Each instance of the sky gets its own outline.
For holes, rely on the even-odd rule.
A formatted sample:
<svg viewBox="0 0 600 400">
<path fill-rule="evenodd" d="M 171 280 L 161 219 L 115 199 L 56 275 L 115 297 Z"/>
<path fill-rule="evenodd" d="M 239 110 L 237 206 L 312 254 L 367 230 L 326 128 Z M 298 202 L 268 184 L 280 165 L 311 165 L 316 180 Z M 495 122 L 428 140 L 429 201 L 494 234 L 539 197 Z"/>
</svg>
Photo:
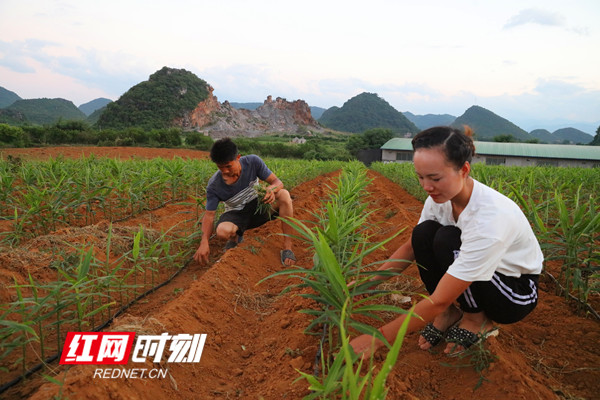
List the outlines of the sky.
<svg viewBox="0 0 600 400">
<path fill-rule="evenodd" d="M 474 104 L 485 108 L 529 131 L 540 127 L 551 131 L 571 125 L 593 135 L 600 124 L 600 0 L 471 0 L 372 0 L 368 1 L 202 0 L 63 0 L 0 0 L 0 85 L 24 98 L 65 98 L 78 106 L 100 97 L 114 100 L 164 66 L 186 69 L 209 83 L 220 102 L 262 102 L 270 95 L 291 101 L 300 99 L 320 108 L 341 107 L 347 100 L 363 92 L 376 93 L 401 113 L 461 115 Z"/>
</svg>

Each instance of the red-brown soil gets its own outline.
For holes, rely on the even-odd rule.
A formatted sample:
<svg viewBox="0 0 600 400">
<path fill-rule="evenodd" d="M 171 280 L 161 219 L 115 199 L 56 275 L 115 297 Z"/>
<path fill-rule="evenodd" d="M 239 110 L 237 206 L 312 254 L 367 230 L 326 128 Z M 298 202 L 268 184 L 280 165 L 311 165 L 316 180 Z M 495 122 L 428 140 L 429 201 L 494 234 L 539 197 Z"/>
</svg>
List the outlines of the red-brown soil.
<svg viewBox="0 0 600 400">
<path fill-rule="evenodd" d="M 95 156 L 121 159 L 136 158 L 141 158 L 145 159 L 158 157 L 165 158 L 171 158 L 178 156 L 184 159 L 188 158 L 195 159 L 209 159 L 208 152 L 188 149 L 149 148 L 143 147 L 96 147 L 75 146 L 71 147 L 52 147 L 30 148 L 8 148 L 0 149 L 0 157 L 5 158 L 9 156 L 18 157 L 25 159 L 38 159 L 45 160 L 49 158 L 56 158 L 60 157 L 69 158 L 87 157 L 93 154 Z"/>
<path fill-rule="evenodd" d="M 206 267 L 193 262 L 170 283 L 128 310 L 127 314 L 116 319 L 107 330 L 119 330 L 132 325 L 142 333 L 204 333 L 208 335 L 201 361 L 196 364 L 181 364 L 141 365 L 146 368 L 168 368 L 168 377 L 160 379 L 94 379 L 95 366 L 71 367 L 66 374 L 62 395 L 70 399 L 298 399 L 309 393 L 306 381 L 293 382 L 300 376 L 294 369 L 312 372 L 320 337 L 302 333 L 310 317 L 297 311 L 314 306 L 309 301 L 290 293 L 278 295 L 292 280 L 276 277 L 258 285 L 261 279 L 282 269 L 279 259 L 281 225 L 277 220 L 246 233 L 244 243 L 222 255 L 222 243 L 212 242 L 215 263 Z M 406 337 L 397 362 L 388 379 L 389 399 L 600 399 L 600 330 L 598 321 L 577 314 L 564 298 L 554 295 L 555 287 L 542 277 L 539 306 L 533 313 L 517 324 L 501 326 L 499 335 L 486 340 L 486 346 L 498 358 L 484 374 L 487 380 L 474 391 L 480 376 L 472 367 L 458 367 L 462 360 L 420 350 L 416 345 L 418 334 L 412 333 Z M 373 181 L 369 187 L 371 207 L 377 209 L 371 221 L 379 223 L 375 240 L 381 240 L 404 226 L 409 228 L 369 261 L 386 259 L 407 236 L 418 218 L 422 205 L 402 189 L 377 173 L 369 172 Z M 3 149 L 2 154 L 25 157 L 47 157 L 62 154 L 66 157 L 94 154 L 111 157 L 196 157 L 206 157 L 206 153 L 181 150 L 125 148 L 46 148 L 42 149 Z M 295 187 L 292 192 L 297 219 L 307 219 L 327 194 L 327 183 L 334 173 Z M 49 399 L 58 393 L 58 387 L 40 378 L 33 378 L 4 393 L 5 398 Z M 179 222 L 183 215 L 171 206 L 117 225 L 123 228 L 152 220 L 156 229 L 164 229 Z M 422 291 L 414 267 L 399 282 L 410 291 Z M 311 252 L 295 241 L 295 250 L 300 266 L 311 267 Z M 37 266 L 25 266 L 10 270 L 1 259 L 0 272 L 24 279 L 23 274 Z M 375 355 L 380 365 L 386 352 L 384 348 Z M 65 371 L 52 365 L 60 374 L 56 378 L 62 381 Z M 140 364 L 130 362 L 125 368 L 140 368 Z M 412 294 L 412 301 L 420 298 Z"/>
</svg>

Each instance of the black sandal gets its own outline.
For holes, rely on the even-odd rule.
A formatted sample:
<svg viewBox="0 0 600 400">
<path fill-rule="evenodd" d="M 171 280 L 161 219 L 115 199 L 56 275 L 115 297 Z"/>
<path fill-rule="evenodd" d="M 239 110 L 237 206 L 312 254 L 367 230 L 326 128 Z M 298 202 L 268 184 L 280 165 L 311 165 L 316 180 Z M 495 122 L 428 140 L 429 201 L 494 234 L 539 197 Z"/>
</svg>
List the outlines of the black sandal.
<svg viewBox="0 0 600 400">
<path fill-rule="evenodd" d="M 432 323 L 428 323 L 423 329 L 420 333 L 427 342 L 433 347 L 440 343 L 444 336 L 444 332 L 436 328 Z"/>
<path fill-rule="evenodd" d="M 290 260 L 296 261 L 295 255 L 294 255 L 293 251 L 289 249 L 285 249 L 280 252 L 280 256 L 281 264 L 285 267 L 287 267 L 286 263 L 285 265 L 285 260 L 288 259 L 292 259 Z"/>
<path fill-rule="evenodd" d="M 446 342 L 455 344 L 459 346 L 462 346 L 465 350 L 481 341 L 486 339 L 492 336 L 497 336 L 499 333 L 498 327 L 494 327 L 486 332 L 475 333 L 465 329 L 455 326 L 447 330 L 445 338 Z"/>
<path fill-rule="evenodd" d="M 455 344 L 461 346 L 465 349 L 467 349 L 481 340 L 481 335 L 479 335 L 466 329 L 455 326 L 447 330 L 445 337 L 446 342 Z"/>
</svg>

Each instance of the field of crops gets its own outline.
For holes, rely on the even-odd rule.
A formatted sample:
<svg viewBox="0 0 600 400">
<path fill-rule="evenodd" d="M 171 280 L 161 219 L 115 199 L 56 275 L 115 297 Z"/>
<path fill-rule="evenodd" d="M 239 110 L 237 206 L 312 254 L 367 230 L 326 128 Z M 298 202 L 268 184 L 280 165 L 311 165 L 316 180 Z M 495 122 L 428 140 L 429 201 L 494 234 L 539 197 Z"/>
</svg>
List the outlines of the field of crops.
<svg viewBox="0 0 600 400">
<path fill-rule="evenodd" d="M 484 369 L 473 368 L 471 360 L 453 360 L 449 367 L 444 356 L 415 350 L 416 336 L 410 335 L 394 349 L 379 352 L 372 364 L 352 368 L 347 351 L 348 338 L 408 310 L 422 292 L 414 273 L 395 279 L 396 283 L 377 292 L 361 292 L 360 284 L 349 287 L 345 283 L 367 275 L 374 264 L 385 259 L 409 233 L 420 212 L 420 202 L 382 176 L 355 163 L 265 160 L 292 192 L 297 217 L 295 245 L 300 268 L 284 272 L 279 264 L 280 224 L 275 221 L 249 232 L 242 246 L 223 254 L 221 243 L 211 246 L 211 266 L 201 266 L 190 260 L 199 240 L 199 218 L 203 211 L 205 183 L 216 168 L 205 158 L 104 158 L 99 155 L 74 158 L 59 157 L 41 161 L 5 156 L 0 162 L 0 286 L 0 366 L 3 386 L 39 367 L 44 376 L 34 375 L 7 390 L 5 395 L 32 398 L 83 398 L 97 390 L 105 397 L 124 398 L 301 398 L 312 393 L 313 398 L 330 398 L 331 393 L 350 393 L 353 399 L 361 386 L 374 396 L 389 389 L 389 398 L 457 398 L 480 384 L 472 398 L 531 398 L 525 394 L 536 387 L 538 398 L 587 398 L 600 390 L 598 324 L 593 315 L 598 305 L 598 206 L 593 199 L 600 186 L 599 170 L 474 168 L 474 177 L 514 198 L 526 211 L 543 246 L 553 278 L 545 280 L 539 308 L 525 322 L 503 328 L 499 337 L 489 341 L 489 351 L 499 357 Z M 200 365 L 167 365 L 170 378 L 158 381 L 94 379 L 91 365 L 61 370 L 54 359 L 68 331 L 90 331 L 98 329 L 157 334 L 164 331 L 209 334 Z M 423 199 L 410 165 L 380 164 L 373 168 Z M 579 332 L 586 342 L 573 350 L 574 332 Z"/>
</svg>

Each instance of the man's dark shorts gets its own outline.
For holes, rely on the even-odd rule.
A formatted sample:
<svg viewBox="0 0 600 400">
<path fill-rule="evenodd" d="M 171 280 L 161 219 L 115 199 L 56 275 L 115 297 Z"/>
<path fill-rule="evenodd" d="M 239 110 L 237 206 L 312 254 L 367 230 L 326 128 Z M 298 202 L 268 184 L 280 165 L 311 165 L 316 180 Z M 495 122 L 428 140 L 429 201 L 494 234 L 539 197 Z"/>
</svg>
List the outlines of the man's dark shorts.
<svg viewBox="0 0 600 400">
<path fill-rule="evenodd" d="M 255 199 L 250 202 L 241 210 L 233 211 L 229 211 L 222 214 L 217 223 L 217 225 L 223 222 L 230 222 L 234 224 L 238 227 L 238 235 L 242 235 L 245 230 L 256 228 L 275 218 L 279 215 L 277 211 L 271 210 L 271 212 L 257 213 L 257 209 L 258 199 Z"/>
</svg>

